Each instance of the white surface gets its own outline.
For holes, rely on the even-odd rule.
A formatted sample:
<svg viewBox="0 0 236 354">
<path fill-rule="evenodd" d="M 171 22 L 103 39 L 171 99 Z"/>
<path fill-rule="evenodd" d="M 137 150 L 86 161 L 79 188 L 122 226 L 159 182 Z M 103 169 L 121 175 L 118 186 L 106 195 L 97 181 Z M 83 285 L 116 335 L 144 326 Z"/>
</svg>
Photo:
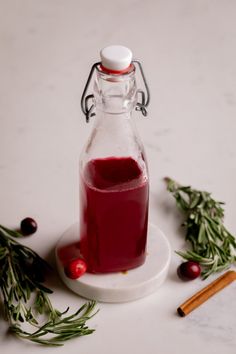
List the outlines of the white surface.
<svg viewBox="0 0 236 354">
<path fill-rule="evenodd" d="M 126 47 L 119 45 L 112 45 L 102 49 L 100 53 L 102 65 L 107 69 L 113 70 L 116 71 L 121 71 L 127 69 L 131 63 L 132 59 L 132 53 L 130 49 Z"/>
<path fill-rule="evenodd" d="M 68 287 L 76 293 L 88 299 L 99 301 L 112 303 L 132 301 L 149 295 L 158 290 L 165 280 L 167 275 L 171 257 L 171 251 L 169 243 L 163 232 L 151 224 L 149 224 L 147 242 L 147 254 L 145 263 L 141 266 L 135 269 L 125 272 L 121 272 L 106 274 L 97 274 L 85 273 L 81 278 L 73 280 L 66 276 L 64 270 L 64 266 L 58 255 L 57 251 L 68 245 L 78 242 L 79 224 L 74 224 L 63 234 L 56 247 L 56 257 L 57 267 L 61 278 Z"/>
<path fill-rule="evenodd" d="M 181 218 L 170 195 L 166 192 L 163 177 L 168 176 L 176 178 L 180 182 L 211 191 L 215 197 L 226 202 L 226 224 L 232 233 L 236 234 L 236 195 L 235 191 L 236 171 L 236 71 L 235 67 L 236 47 L 236 2 L 232 0 L 128 0 L 92 2 L 76 0 L 47 0 L 33 1 L 1 0 L 0 5 L 0 191 L 1 223 L 10 226 L 19 225 L 20 220 L 26 216 L 36 217 L 39 225 L 37 234 L 23 241 L 50 260 L 61 233 L 78 219 L 78 162 L 79 154 L 91 130 L 91 124 L 86 125 L 85 119 L 80 110 L 80 97 L 91 66 L 98 59 L 99 49 L 118 42 L 132 49 L 134 56 L 142 61 L 151 92 L 151 100 L 148 118 L 143 118 L 137 113 L 136 123 L 146 149 L 151 180 L 150 220 L 159 226 L 169 238 L 172 250 L 178 250 L 184 246 L 184 232 L 180 226 Z M 4 322 L 0 323 L 1 354 L 55 353 L 86 354 L 98 353 L 109 354 L 131 353 L 142 354 L 170 354 L 175 353 L 190 354 L 234 354 L 236 345 L 236 282 L 231 285 L 185 318 L 179 318 L 176 314 L 176 308 L 191 295 L 213 279 L 183 283 L 176 277 L 176 268 L 180 261 L 179 257 L 172 251 L 172 260 L 168 277 L 162 287 L 154 294 L 134 302 L 121 304 L 99 304 L 100 312 L 89 322 L 97 331 L 90 336 L 73 340 L 62 348 L 48 349 L 25 343 L 6 335 Z M 64 309 L 69 303 L 72 311 L 85 301 L 64 287 L 55 274 L 52 284 L 55 291 L 51 299 L 57 308 Z"/>
</svg>

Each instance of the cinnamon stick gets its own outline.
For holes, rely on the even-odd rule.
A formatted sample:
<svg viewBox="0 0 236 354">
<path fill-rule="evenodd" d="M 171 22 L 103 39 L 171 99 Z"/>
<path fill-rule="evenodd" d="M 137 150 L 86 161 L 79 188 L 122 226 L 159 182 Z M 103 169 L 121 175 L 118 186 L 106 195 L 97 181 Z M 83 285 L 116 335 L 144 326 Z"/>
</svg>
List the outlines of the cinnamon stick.
<svg viewBox="0 0 236 354">
<path fill-rule="evenodd" d="M 236 272 L 234 271 L 228 271 L 208 285 L 191 297 L 181 305 L 178 307 L 177 311 L 180 316 L 183 317 L 187 315 L 215 294 L 224 288 L 236 279 Z"/>
</svg>

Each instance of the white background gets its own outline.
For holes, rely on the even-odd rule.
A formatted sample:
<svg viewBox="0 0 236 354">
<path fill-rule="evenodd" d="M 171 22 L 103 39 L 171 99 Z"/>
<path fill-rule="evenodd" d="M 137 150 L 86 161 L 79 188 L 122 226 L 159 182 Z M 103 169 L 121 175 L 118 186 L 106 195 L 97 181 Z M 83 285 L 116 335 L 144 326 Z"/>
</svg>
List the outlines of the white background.
<svg viewBox="0 0 236 354">
<path fill-rule="evenodd" d="M 236 285 L 233 284 L 184 319 L 176 316 L 176 308 L 191 295 L 213 279 L 183 283 L 176 277 L 176 268 L 181 260 L 173 251 L 184 246 L 184 232 L 179 226 L 182 220 L 170 195 L 166 192 L 163 177 L 170 176 L 182 183 L 212 192 L 215 198 L 226 202 L 226 225 L 234 234 L 236 230 L 235 212 L 236 204 L 235 182 L 236 178 L 235 132 L 236 123 L 236 2 L 232 0 L 144 0 L 95 1 L 65 0 L 0 0 L 0 223 L 10 227 L 16 227 L 24 216 L 32 216 L 38 221 L 39 227 L 37 234 L 23 241 L 52 263 L 54 248 L 60 236 L 70 225 L 78 220 L 78 164 L 79 154 L 92 128 L 92 123 L 86 126 L 85 119 L 80 110 L 80 98 L 91 65 L 99 59 L 99 48 L 112 44 L 122 44 L 131 48 L 135 57 L 142 61 L 151 92 L 151 101 L 148 118 L 136 117 L 137 125 L 146 149 L 151 181 L 150 220 L 165 232 L 172 246 L 172 261 L 167 281 L 155 294 L 135 302 L 123 304 L 99 304 L 100 312 L 89 324 L 97 330 L 93 335 L 69 341 L 63 348 L 45 348 L 18 340 L 5 334 L 6 326 L 4 322 L 0 322 L 1 353 L 65 353 L 123 353 L 198 354 L 235 353 L 236 301 Z M 51 299 L 57 308 L 64 309 L 69 304 L 73 311 L 85 301 L 65 288 L 59 280 L 55 271 L 51 286 L 55 291 Z"/>
</svg>

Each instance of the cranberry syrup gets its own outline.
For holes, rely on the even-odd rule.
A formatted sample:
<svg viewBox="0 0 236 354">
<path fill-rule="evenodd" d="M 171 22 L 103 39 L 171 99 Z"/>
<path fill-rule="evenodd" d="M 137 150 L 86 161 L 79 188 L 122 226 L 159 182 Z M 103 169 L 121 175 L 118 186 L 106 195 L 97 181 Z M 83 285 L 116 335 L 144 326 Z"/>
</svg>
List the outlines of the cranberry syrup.
<svg viewBox="0 0 236 354">
<path fill-rule="evenodd" d="M 147 175 L 142 170 L 136 161 L 130 157 L 111 157 L 107 158 L 90 160 L 86 165 L 80 180 L 81 185 L 80 190 L 80 241 L 81 253 L 87 263 L 88 271 L 94 273 L 102 273 L 122 271 L 137 267 L 144 263 L 146 254 L 146 244 L 148 213 L 148 199 L 149 191 Z"/>
</svg>

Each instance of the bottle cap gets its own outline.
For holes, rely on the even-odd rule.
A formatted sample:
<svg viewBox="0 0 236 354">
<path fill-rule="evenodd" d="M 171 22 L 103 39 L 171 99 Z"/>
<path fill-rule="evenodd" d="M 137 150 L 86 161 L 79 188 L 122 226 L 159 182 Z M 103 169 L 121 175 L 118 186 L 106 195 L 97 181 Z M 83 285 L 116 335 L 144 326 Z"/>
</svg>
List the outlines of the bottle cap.
<svg viewBox="0 0 236 354">
<path fill-rule="evenodd" d="M 102 68 L 104 70 L 110 73 L 123 73 L 127 71 L 128 70 L 132 60 L 132 53 L 130 49 L 126 47 L 119 45 L 113 45 L 103 48 L 100 52 Z"/>
</svg>

